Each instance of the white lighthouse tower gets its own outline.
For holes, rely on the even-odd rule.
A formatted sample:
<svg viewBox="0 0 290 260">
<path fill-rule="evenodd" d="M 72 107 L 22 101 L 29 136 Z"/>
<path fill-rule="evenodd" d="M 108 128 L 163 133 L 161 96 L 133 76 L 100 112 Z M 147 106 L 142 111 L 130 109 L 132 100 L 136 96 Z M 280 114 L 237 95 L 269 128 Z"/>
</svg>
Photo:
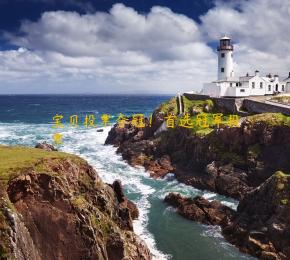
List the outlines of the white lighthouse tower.
<svg viewBox="0 0 290 260">
<path fill-rule="evenodd" d="M 217 49 L 218 53 L 218 80 L 223 80 L 232 77 L 234 77 L 233 58 L 233 46 L 231 43 L 231 39 L 225 36 L 220 39 L 220 44 Z"/>
</svg>

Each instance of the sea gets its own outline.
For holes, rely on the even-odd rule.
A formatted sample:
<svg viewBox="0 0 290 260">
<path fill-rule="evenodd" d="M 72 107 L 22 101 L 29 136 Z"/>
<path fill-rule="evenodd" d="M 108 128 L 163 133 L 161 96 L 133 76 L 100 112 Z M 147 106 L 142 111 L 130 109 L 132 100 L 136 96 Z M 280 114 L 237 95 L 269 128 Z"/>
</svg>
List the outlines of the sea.
<svg viewBox="0 0 290 260">
<path fill-rule="evenodd" d="M 110 145 L 103 145 L 111 127 L 116 121 L 120 114 L 126 115 L 141 114 L 149 116 L 157 106 L 172 97 L 168 96 L 108 95 L 1 95 L 0 100 L 0 144 L 9 145 L 20 145 L 34 147 L 37 143 L 45 141 L 53 144 L 55 134 L 60 134 L 62 138 L 62 143 L 57 145 L 58 150 L 78 155 L 85 159 L 91 164 L 106 183 L 111 183 L 117 179 L 121 180 L 128 198 L 136 203 L 140 212 L 140 218 L 134 221 L 134 230 L 147 244 L 153 255 L 153 259 L 200 260 L 206 260 L 255 259 L 239 252 L 236 248 L 225 241 L 221 234 L 220 228 L 216 226 L 208 226 L 187 220 L 178 215 L 174 209 L 163 203 L 164 197 L 170 192 L 177 192 L 185 196 L 194 196 L 199 195 L 211 200 L 218 200 L 236 210 L 237 201 L 205 190 L 199 190 L 187 185 L 181 184 L 176 181 L 173 174 L 169 174 L 163 179 L 152 179 L 142 167 L 131 167 L 116 152 L 116 148 Z M 87 127 L 85 117 L 93 114 L 95 119 L 94 123 L 95 127 Z M 78 127 L 70 126 L 70 116 L 78 116 Z M 110 115 L 109 125 L 104 125 L 101 119 L 104 114 Z M 55 128 L 55 116 L 59 118 L 63 128 Z"/>
</svg>

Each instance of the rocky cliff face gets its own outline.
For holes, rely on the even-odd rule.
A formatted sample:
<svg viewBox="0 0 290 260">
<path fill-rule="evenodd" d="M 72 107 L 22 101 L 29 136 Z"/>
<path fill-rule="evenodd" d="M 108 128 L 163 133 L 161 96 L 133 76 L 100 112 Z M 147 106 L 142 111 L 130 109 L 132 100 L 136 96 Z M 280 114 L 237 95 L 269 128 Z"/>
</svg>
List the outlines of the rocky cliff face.
<svg viewBox="0 0 290 260">
<path fill-rule="evenodd" d="M 289 201 L 290 197 L 290 175 L 283 174 L 282 172 L 277 172 L 257 188 L 248 194 L 246 196 L 240 203 L 235 216 L 227 227 L 222 230 L 226 238 L 232 243 L 236 245 L 245 252 L 256 256 L 262 259 L 290 259 L 290 205 Z"/>
<path fill-rule="evenodd" d="M 111 185 L 104 184 L 93 168 L 83 160 L 77 157 L 56 152 L 47 152 L 41 151 L 41 156 L 32 162 L 17 168 L 18 148 L 6 148 L 5 152 L 16 157 L 0 158 L 3 165 L 5 161 L 14 160 L 15 167 L 0 168 L 1 177 L 0 202 L 0 259 L 27 259 L 31 260 L 48 259 L 152 259 L 147 246 L 133 233 L 132 218 L 138 217 L 138 211 L 135 205 L 124 196 L 121 185 L 118 181 Z M 22 152 L 30 153 L 30 158 L 39 153 L 36 149 L 26 149 L 22 148 Z"/>
<path fill-rule="evenodd" d="M 290 162 L 289 158 L 290 144 L 290 118 L 281 114 L 268 113 L 244 117 L 240 126 L 231 128 L 223 126 L 219 128 L 212 128 L 200 132 L 178 127 L 154 135 L 149 129 L 149 124 L 143 129 L 137 129 L 129 123 L 121 130 L 116 124 L 110 132 L 106 143 L 118 146 L 118 151 L 131 165 L 142 165 L 149 171 L 152 177 L 163 177 L 169 172 L 173 173 L 179 181 L 197 188 L 209 190 L 241 200 L 236 212 L 218 202 L 210 202 L 202 198 L 184 198 L 177 194 L 170 194 L 165 198 L 165 202 L 177 208 L 177 212 L 188 219 L 211 225 L 220 225 L 227 240 L 238 247 L 242 251 L 262 259 L 286 260 L 290 258 L 290 235 L 289 180 L 289 176 L 282 173 L 273 174 L 277 171 L 290 172 Z M 159 115 L 155 121 L 154 129 L 158 128 L 164 119 L 164 113 L 158 110 L 153 115 Z"/>
<path fill-rule="evenodd" d="M 170 194 L 166 196 L 165 202 L 176 208 L 178 213 L 184 217 L 204 224 L 221 226 L 223 234 L 228 241 L 235 245 L 242 251 L 262 259 L 283 260 L 290 259 L 290 205 L 289 201 L 290 197 L 290 175 L 283 174 L 282 172 L 278 172 L 272 176 L 261 185 L 248 194 L 241 201 L 236 212 L 216 201 L 210 202 L 203 198 L 197 197 L 192 199 L 182 197 L 177 194 Z"/>
<path fill-rule="evenodd" d="M 273 174 L 276 170 L 290 171 L 290 162 L 284 150 L 290 150 L 290 127 L 284 122 L 285 118 L 278 114 L 263 114 L 259 115 L 247 117 L 240 126 L 231 128 L 227 127 L 216 129 L 205 135 L 199 135 L 187 129 L 179 127 L 171 129 L 156 136 L 144 134 L 148 130 L 149 126 L 144 129 L 136 129 L 129 122 L 125 128 L 121 129 L 116 125 L 110 132 L 106 144 L 113 144 L 118 146 L 118 152 L 122 153 L 123 158 L 133 165 L 143 165 L 146 169 L 150 171 L 153 177 L 163 177 L 169 172 L 173 172 L 178 180 L 192 186 L 202 189 L 207 189 L 228 196 L 240 199 L 248 192 L 259 185 Z"/>
</svg>

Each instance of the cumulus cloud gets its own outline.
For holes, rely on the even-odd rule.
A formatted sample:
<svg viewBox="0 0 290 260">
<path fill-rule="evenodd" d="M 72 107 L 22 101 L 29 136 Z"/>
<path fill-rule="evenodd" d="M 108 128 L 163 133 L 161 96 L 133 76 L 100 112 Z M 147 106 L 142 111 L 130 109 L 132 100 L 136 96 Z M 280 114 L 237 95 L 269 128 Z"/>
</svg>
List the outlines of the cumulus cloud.
<svg viewBox="0 0 290 260">
<path fill-rule="evenodd" d="M 290 21 L 290 2 L 282 0 L 255 0 L 239 2 L 233 1 L 230 6 L 219 0 L 215 6 L 200 18 L 200 24 L 185 16 L 172 12 L 169 8 L 154 6 L 148 14 L 141 14 L 133 9 L 120 4 L 114 5 L 109 13 L 99 12 L 81 15 L 75 12 L 56 11 L 43 13 L 38 22 L 24 21 L 16 34 L 5 34 L 12 44 L 19 46 L 19 50 L 0 51 L 0 78 L 3 86 L 0 91 L 4 91 L 4 86 L 9 86 L 10 91 L 21 91 L 21 87 L 27 92 L 56 92 L 137 93 L 175 93 L 179 91 L 199 90 L 204 82 L 216 79 L 217 64 L 215 51 L 208 44 L 216 41 L 225 32 L 235 40 L 235 59 L 238 64 L 237 70 L 241 73 L 250 72 L 257 68 L 262 71 L 286 74 L 290 67 L 290 47 L 289 43 L 290 37 L 289 25 Z"/>
<path fill-rule="evenodd" d="M 236 45 L 235 52 L 235 58 L 239 65 L 239 71 L 244 73 L 247 71 L 257 68 L 265 72 L 273 72 L 283 74 L 290 70 L 290 44 L 290 1 L 280 0 L 254 0 L 252 1 L 234 1 L 231 5 L 221 2 L 214 8 L 208 11 L 201 19 L 202 23 L 201 28 L 207 40 L 214 40 L 221 35 L 226 33 L 232 37 Z"/>
<path fill-rule="evenodd" d="M 20 50 L 1 52 L 2 61 L 0 66 L 5 68 L 0 75 L 8 81 L 10 75 L 18 75 L 14 79 L 42 77 L 40 71 L 42 70 L 47 82 L 57 79 L 63 79 L 65 84 L 73 77 L 73 84 L 90 84 L 92 92 L 116 91 L 139 92 L 174 93 L 178 90 L 191 90 L 201 85 L 208 75 L 207 65 L 203 64 L 201 60 L 205 60 L 214 67 L 215 56 L 210 47 L 203 43 L 201 34 L 196 22 L 183 15 L 173 13 L 170 9 L 162 7 L 153 7 L 148 14 L 140 14 L 133 9 L 120 4 L 115 4 L 109 13 L 99 12 L 92 14 L 81 15 L 75 12 L 56 11 L 43 13 L 38 22 L 24 21 L 17 34 L 6 34 L 11 43 L 25 49 L 25 53 Z M 32 70 L 30 75 L 26 75 L 28 69 Z"/>
</svg>

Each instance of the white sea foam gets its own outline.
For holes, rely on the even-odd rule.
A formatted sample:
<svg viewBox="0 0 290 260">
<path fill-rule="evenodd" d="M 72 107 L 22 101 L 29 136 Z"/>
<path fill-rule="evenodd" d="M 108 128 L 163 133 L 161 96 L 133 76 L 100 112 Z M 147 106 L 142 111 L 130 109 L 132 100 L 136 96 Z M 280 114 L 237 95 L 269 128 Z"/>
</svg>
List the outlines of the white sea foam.
<svg viewBox="0 0 290 260">
<path fill-rule="evenodd" d="M 155 238 L 148 230 L 149 214 L 151 206 L 150 202 L 150 198 L 154 197 L 163 200 L 166 195 L 170 192 L 174 192 L 179 193 L 185 196 L 193 197 L 199 195 L 211 200 L 218 199 L 224 204 L 235 208 L 237 204 L 235 201 L 228 200 L 224 197 L 208 191 L 202 191 L 178 182 L 172 174 L 167 175 L 165 179 L 157 180 L 152 180 L 147 172 L 141 167 L 136 168 L 130 166 L 124 161 L 120 155 L 116 154 L 116 149 L 112 146 L 105 146 L 103 145 L 111 127 L 103 127 L 103 132 L 97 132 L 96 129 L 87 129 L 83 127 L 75 128 L 67 127 L 63 129 L 59 129 L 63 136 L 64 143 L 57 148 L 63 151 L 79 155 L 88 161 L 95 168 L 102 179 L 107 183 L 112 183 L 115 179 L 120 179 L 125 188 L 128 195 L 132 195 L 135 199 L 133 200 L 139 208 L 140 216 L 138 220 L 134 220 L 133 224 L 135 232 L 146 242 L 155 259 L 159 260 L 172 258 L 157 249 Z M 53 129 L 51 124 L 40 124 L 36 125 L 22 124 L 0 124 L 0 143 L 9 144 L 17 144 L 34 146 L 38 142 L 43 141 L 52 142 L 52 136 L 57 130 Z M 207 236 L 218 237 L 219 231 L 214 229 L 207 229 L 202 235 Z M 168 207 L 163 211 L 162 215 L 171 214 L 175 211 L 172 207 Z"/>
<path fill-rule="evenodd" d="M 154 259 L 168 259 L 169 257 L 158 250 L 153 235 L 147 230 L 148 220 L 149 222 L 148 216 L 150 208 L 149 196 L 155 192 L 154 188 L 144 183 L 143 180 L 149 177 L 148 173 L 144 171 L 145 170 L 132 167 L 123 161 L 121 156 L 116 154 L 116 148 L 109 146 L 105 146 L 103 145 L 111 127 L 103 128 L 103 132 L 98 132 L 94 129 L 86 129 L 82 130 L 78 129 L 69 129 L 65 134 L 64 144 L 62 148 L 65 151 L 80 155 L 87 160 L 90 164 L 94 166 L 101 178 L 107 183 L 111 183 L 116 179 L 120 179 L 122 183 L 126 188 L 129 193 L 138 193 L 140 197 L 133 201 L 137 204 L 139 211 L 139 218 L 133 222 L 135 232 L 145 241 L 154 257 Z M 67 136 L 69 139 L 65 140 Z"/>
</svg>

